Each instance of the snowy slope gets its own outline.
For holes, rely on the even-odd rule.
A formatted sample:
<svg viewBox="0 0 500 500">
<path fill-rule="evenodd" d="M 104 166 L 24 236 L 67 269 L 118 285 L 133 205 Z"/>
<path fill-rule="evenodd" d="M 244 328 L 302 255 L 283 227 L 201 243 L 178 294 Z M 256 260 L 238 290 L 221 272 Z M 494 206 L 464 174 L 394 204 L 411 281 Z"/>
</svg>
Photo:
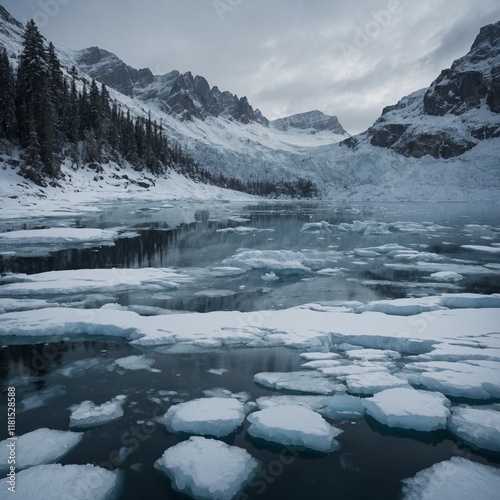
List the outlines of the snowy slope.
<svg viewBox="0 0 500 500">
<path fill-rule="evenodd" d="M 243 179 L 288 180 L 305 177 L 312 180 L 322 191 L 323 196 L 339 200 L 415 200 L 498 201 L 500 197 L 500 118 L 498 100 L 500 57 L 500 23 L 482 29 L 469 54 L 458 60 L 429 87 L 402 99 L 397 105 L 386 108 L 380 119 L 366 132 L 350 138 L 335 118 L 316 111 L 297 115 L 269 123 L 258 110 L 254 110 L 245 99 L 209 86 L 205 79 L 173 71 L 164 75 L 153 75 L 149 69 L 135 70 L 110 53 L 96 47 L 77 52 L 57 46 L 59 56 L 66 69 L 76 64 L 80 67 L 82 79 L 99 78 L 109 85 L 111 97 L 135 116 L 145 116 L 149 113 L 162 124 L 172 144 L 177 143 L 204 168 Z M 106 169 L 96 188 L 93 172 L 67 171 L 68 178 L 60 183 L 65 192 L 90 190 L 115 196 L 121 189 L 115 173 Z M 0 15 L 0 45 L 6 46 L 14 66 L 21 50 L 22 28 L 2 9 Z M 170 179 L 164 196 L 183 197 L 192 192 L 198 197 L 228 197 L 223 191 L 199 186 L 178 176 L 179 193 Z M 47 198 L 52 187 L 44 192 L 9 174 L 16 169 L 5 165 L 0 195 L 17 196 L 34 191 Z M 125 182 L 127 190 L 138 191 L 137 182 L 143 182 L 137 173 L 130 172 L 135 182 Z M 148 192 L 159 192 L 166 183 L 145 181 L 152 185 Z"/>
</svg>

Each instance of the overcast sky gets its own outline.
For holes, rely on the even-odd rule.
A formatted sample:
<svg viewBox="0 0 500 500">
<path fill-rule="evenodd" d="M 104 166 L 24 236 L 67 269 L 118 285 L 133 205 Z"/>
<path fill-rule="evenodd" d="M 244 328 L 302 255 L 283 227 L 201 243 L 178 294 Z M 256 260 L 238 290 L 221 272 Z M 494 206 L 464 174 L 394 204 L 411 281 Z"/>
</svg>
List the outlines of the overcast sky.
<svg viewBox="0 0 500 500">
<path fill-rule="evenodd" d="M 210 84 L 248 98 L 251 104 L 271 119 L 314 109 L 335 115 L 349 132 L 358 133 L 369 127 L 380 114 L 383 107 L 397 102 L 401 97 L 430 84 L 446 66 L 468 51 L 481 26 L 500 20 L 500 2 L 496 0 L 355 0 L 349 1 L 313 0 L 0 0 L 1 4 L 16 18 L 24 22 L 33 17 L 44 35 L 55 43 L 74 49 L 97 45 L 115 53 L 128 64 L 137 68 L 148 67 L 158 75 L 175 69 L 203 75 Z"/>
</svg>

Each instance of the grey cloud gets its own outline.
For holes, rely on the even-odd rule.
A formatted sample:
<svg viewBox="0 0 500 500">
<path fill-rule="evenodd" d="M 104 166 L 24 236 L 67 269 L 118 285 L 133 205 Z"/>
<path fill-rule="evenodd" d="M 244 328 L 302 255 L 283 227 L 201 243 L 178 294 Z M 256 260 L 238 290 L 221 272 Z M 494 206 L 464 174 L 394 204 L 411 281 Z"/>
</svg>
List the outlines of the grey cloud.
<svg viewBox="0 0 500 500">
<path fill-rule="evenodd" d="M 176 0 L 63 0 L 57 13 L 42 28 L 43 33 L 55 42 L 76 49 L 96 44 L 113 52 L 133 67 L 149 67 L 157 74 L 177 69 L 205 76 L 210 84 L 246 97 L 270 119 L 315 108 L 338 116 L 342 124 L 351 132 L 360 132 L 372 124 L 384 106 L 395 103 L 406 94 L 428 85 L 454 59 L 467 51 L 481 26 L 500 19 L 500 6 L 497 0 L 442 0 L 438 2 L 430 0 L 359 0 L 352 2 L 334 2 L 327 0 Z M 31 18 L 44 6 L 60 0 L 3 0 L 2 4 L 18 18 Z M 397 14 L 390 16 L 388 23 L 377 30 L 375 13 L 387 10 L 391 2 L 398 7 Z M 372 30 L 365 48 L 355 47 L 355 35 L 371 26 Z M 345 46 L 354 47 L 355 53 L 345 57 Z M 220 5 L 227 7 L 221 14 Z"/>
</svg>

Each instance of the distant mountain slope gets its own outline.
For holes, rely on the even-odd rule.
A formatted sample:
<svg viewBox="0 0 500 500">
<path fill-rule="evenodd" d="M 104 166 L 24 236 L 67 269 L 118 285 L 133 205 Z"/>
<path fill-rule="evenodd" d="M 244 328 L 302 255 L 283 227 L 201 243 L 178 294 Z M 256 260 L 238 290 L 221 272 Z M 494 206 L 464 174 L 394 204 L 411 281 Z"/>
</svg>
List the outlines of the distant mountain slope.
<svg viewBox="0 0 500 500">
<path fill-rule="evenodd" d="M 287 131 L 291 129 L 303 130 L 311 134 L 314 134 L 318 132 L 327 131 L 340 135 L 347 135 L 347 133 L 338 120 L 337 116 L 329 116 L 318 110 L 292 115 L 284 118 L 274 120 L 270 123 L 276 130 Z"/>
<path fill-rule="evenodd" d="M 343 144 L 353 147 L 367 141 L 374 146 L 391 149 L 404 156 L 420 158 L 426 155 L 445 159 L 457 157 L 477 146 L 481 141 L 500 137 L 500 22 L 482 28 L 469 53 L 452 64 L 451 68 L 444 70 L 429 88 L 418 91 L 404 98 L 396 105 L 385 108 L 382 115 L 367 132 L 347 140 Z"/>
</svg>

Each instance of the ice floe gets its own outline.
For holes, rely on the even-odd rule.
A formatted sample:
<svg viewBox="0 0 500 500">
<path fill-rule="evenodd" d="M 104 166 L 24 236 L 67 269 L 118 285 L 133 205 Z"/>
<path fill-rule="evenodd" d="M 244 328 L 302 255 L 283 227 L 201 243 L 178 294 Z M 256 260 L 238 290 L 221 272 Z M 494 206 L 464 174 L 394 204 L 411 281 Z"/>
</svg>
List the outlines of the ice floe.
<svg viewBox="0 0 500 500">
<path fill-rule="evenodd" d="M 65 271 L 51 271 L 38 274 L 27 275 L 23 274 L 10 276 L 9 281 L 16 280 L 0 287 L 0 295 L 23 295 L 28 294 L 45 295 L 72 294 L 98 292 L 102 293 L 135 289 L 155 291 L 178 288 L 179 284 L 192 280 L 188 276 L 176 272 L 171 269 L 164 268 L 118 269 L 85 269 Z"/>
<path fill-rule="evenodd" d="M 125 395 L 119 395 L 109 401 L 102 404 L 98 405 L 88 400 L 72 406 L 69 409 L 71 412 L 69 424 L 70 428 L 81 428 L 102 425 L 120 418 L 123 416 L 123 405 L 126 399 Z"/>
<path fill-rule="evenodd" d="M 458 273 L 451 271 L 442 271 L 433 273 L 428 277 L 426 277 L 426 279 L 433 280 L 441 282 L 456 282 L 460 281 L 464 279 L 464 276 Z"/>
<path fill-rule="evenodd" d="M 484 252 L 495 254 L 500 254 L 500 247 L 495 246 L 477 245 L 462 245 L 462 249 L 468 250 Z"/>
<path fill-rule="evenodd" d="M 232 257 L 224 260 L 223 266 L 238 267 L 246 271 L 254 269 L 264 270 L 282 274 L 287 273 L 307 272 L 315 269 L 319 269 L 325 265 L 325 261 L 320 259 L 310 259 L 301 252 L 297 252 L 286 250 L 243 250 Z"/>
<path fill-rule="evenodd" d="M 368 373 L 364 373 L 349 375 L 344 379 L 349 391 L 356 394 L 371 395 L 391 388 L 402 387 L 410 388 L 410 386 L 406 380 L 396 376 L 387 372 L 372 372 Z"/>
<path fill-rule="evenodd" d="M 365 413 L 365 409 L 361 398 L 355 396 L 343 394 L 338 394 L 330 396 L 294 395 L 280 395 L 266 396 L 258 398 L 256 402 L 259 409 L 264 409 L 276 406 L 285 405 L 295 405 L 303 406 L 317 412 L 326 418 L 334 420 L 355 419 L 362 418 Z"/>
<path fill-rule="evenodd" d="M 18 470 L 23 469 L 38 465 L 54 463 L 60 459 L 75 447 L 81 440 L 84 434 L 70 431 L 53 430 L 45 428 L 41 428 L 36 430 L 22 435 L 17 438 L 15 442 L 15 465 Z M 7 445 L 13 441 L 8 439 L 0 442 L 0 470 L 4 470 L 8 469 L 9 449 Z"/>
<path fill-rule="evenodd" d="M 116 495 L 120 487 L 120 481 L 119 474 L 93 465 L 70 465 L 51 464 L 35 466 L 24 470 L 16 474 L 16 489 L 13 497 L 24 500 L 60 500 L 66 498 L 77 500 L 108 500 Z M 8 478 L 0 479 L 0 489 L 8 492 Z"/>
<path fill-rule="evenodd" d="M 431 431 L 445 428 L 449 411 L 450 401 L 441 393 L 417 390 L 410 388 L 395 388 L 382 391 L 369 398 L 362 400 L 368 414 L 382 424 L 392 427 L 422 431 Z"/>
<path fill-rule="evenodd" d="M 155 370 L 151 368 L 154 364 L 154 360 L 146 357 L 145 355 L 133 355 L 126 357 L 117 359 L 113 362 L 121 368 L 127 370 L 142 370 L 153 371 Z"/>
<path fill-rule="evenodd" d="M 254 381 L 259 384 L 277 390 L 285 390 L 303 393 L 318 394 L 330 394 L 345 391 L 345 386 L 332 379 L 315 372 L 264 372 L 254 375 Z"/>
<path fill-rule="evenodd" d="M 489 500 L 497 500 L 500 487 L 500 470 L 493 467 L 473 462 L 461 457 L 452 457 L 450 460 L 438 463 L 418 473 L 412 478 L 403 481 L 403 494 L 404 500 L 468 500 L 472 499 Z"/>
<path fill-rule="evenodd" d="M 216 440 L 195 436 L 167 449 L 159 460 L 155 461 L 155 468 L 163 472 L 171 478 L 173 487 L 178 491 L 197 499 L 230 500 L 236 497 L 247 481 L 256 470 L 259 464 L 246 450 Z"/>
<path fill-rule="evenodd" d="M 245 416 L 244 406 L 241 402 L 234 398 L 209 397 L 197 399 L 184 403 L 173 406 L 168 410 L 162 419 L 162 421 L 170 432 L 181 432 L 219 437 L 225 436 L 232 433 L 243 423 Z"/>
<path fill-rule="evenodd" d="M 436 361 L 409 363 L 404 366 L 403 371 L 409 374 L 407 378 L 412 384 L 419 385 L 431 390 L 441 392 L 447 396 L 483 400 L 500 397 L 500 363 L 495 363 L 490 366 L 484 366 L 471 360 L 462 362 L 456 361 Z M 454 359 L 449 347 L 461 348 L 460 346 L 450 346 L 444 350 L 446 359 Z M 480 352 L 484 349 L 475 349 Z"/>
<path fill-rule="evenodd" d="M 500 452 L 500 410 L 488 408 L 454 407 L 448 422 L 448 428 L 454 435 L 466 442 L 480 448 L 496 452 Z"/>
<path fill-rule="evenodd" d="M 327 423 L 319 414 L 303 406 L 297 405 L 276 405 L 250 414 L 247 418 L 250 423 L 248 433 L 253 437 L 288 446 L 297 446 L 321 452 L 331 452 L 340 448 L 340 444 L 334 439 L 343 431 Z"/>
</svg>

